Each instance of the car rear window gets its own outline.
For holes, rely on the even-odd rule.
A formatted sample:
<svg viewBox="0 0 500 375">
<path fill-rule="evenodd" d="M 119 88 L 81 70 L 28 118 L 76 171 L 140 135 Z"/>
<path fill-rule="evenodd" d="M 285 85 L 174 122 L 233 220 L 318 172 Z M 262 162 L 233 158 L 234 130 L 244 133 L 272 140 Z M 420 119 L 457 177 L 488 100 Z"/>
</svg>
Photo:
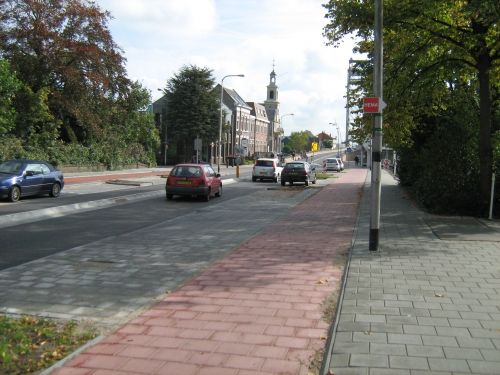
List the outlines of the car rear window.
<svg viewBox="0 0 500 375">
<path fill-rule="evenodd" d="M 274 167 L 274 162 L 269 160 L 257 160 L 256 165 L 256 166 L 269 167 Z"/>
<path fill-rule="evenodd" d="M 337 163 L 337 159 L 327 159 L 326 162 L 329 163 Z"/>
<path fill-rule="evenodd" d="M 172 170 L 171 175 L 177 177 L 199 177 L 202 175 L 202 171 L 200 167 L 188 166 L 178 166 Z"/>
<path fill-rule="evenodd" d="M 305 167 L 306 166 L 302 163 L 287 163 L 285 166 L 286 169 L 304 169 Z"/>
</svg>

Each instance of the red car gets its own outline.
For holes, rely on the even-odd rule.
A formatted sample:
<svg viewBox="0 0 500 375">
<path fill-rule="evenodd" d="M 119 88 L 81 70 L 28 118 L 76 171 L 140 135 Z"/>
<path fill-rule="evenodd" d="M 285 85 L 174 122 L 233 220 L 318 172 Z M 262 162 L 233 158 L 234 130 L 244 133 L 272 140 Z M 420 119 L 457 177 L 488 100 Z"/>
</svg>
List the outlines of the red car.
<svg viewBox="0 0 500 375">
<path fill-rule="evenodd" d="M 219 174 L 215 172 L 213 168 L 207 164 L 177 164 L 171 171 L 166 182 L 166 197 L 168 200 L 172 200 L 174 195 L 187 196 L 195 196 L 202 197 L 208 202 L 212 196 L 221 196 L 222 192 L 222 181 Z"/>
</svg>

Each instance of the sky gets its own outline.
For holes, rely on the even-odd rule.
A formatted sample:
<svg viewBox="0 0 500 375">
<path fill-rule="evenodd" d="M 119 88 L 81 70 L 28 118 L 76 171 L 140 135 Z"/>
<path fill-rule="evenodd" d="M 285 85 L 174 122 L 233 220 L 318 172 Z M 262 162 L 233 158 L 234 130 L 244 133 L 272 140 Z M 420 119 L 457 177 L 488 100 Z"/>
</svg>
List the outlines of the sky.
<svg viewBox="0 0 500 375">
<path fill-rule="evenodd" d="M 114 40 L 123 51 L 127 61 L 126 65 L 129 77 L 140 82 L 151 91 L 153 101 L 163 94 L 157 90 L 165 88 L 168 80 L 184 66 L 191 65 L 210 68 L 218 84 L 224 75 L 244 73 L 245 77 L 229 77 L 224 80 L 224 86 L 236 90 L 246 101 L 264 102 L 274 61 L 283 128 L 286 135 L 298 131 L 309 130 L 316 135 L 323 131 L 336 137 L 337 129 L 329 123 L 337 123 L 341 139 L 345 139 L 345 127 L 346 117 L 345 102 L 348 62 L 349 58 L 357 58 L 352 52 L 354 41 L 348 37 L 338 48 L 327 46 L 322 31 L 327 22 L 324 16 L 326 12 L 322 5 L 327 0 L 96 0 L 97 4 L 112 15 L 109 25 Z"/>
</svg>

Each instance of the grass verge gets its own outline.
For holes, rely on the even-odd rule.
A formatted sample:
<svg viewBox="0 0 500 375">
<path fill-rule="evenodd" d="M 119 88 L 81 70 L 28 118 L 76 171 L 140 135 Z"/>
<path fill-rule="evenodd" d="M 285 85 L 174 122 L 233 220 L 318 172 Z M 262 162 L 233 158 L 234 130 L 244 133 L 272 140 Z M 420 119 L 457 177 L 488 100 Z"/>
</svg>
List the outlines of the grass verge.
<svg viewBox="0 0 500 375">
<path fill-rule="evenodd" d="M 6 316 L 0 316 L 0 374 L 30 374 L 47 368 L 90 340 L 96 337 L 98 333 L 97 329 L 90 325 L 73 321 L 58 321 L 24 316 L 19 318 Z"/>
</svg>

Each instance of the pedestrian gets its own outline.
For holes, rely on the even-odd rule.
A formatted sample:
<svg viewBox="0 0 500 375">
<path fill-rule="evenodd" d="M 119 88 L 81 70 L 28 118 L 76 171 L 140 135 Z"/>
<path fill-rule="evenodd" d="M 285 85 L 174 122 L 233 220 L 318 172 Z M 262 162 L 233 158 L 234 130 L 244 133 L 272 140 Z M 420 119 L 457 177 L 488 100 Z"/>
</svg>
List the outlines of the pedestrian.
<svg viewBox="0 0 500 375">
<path fill-rule="evenodd" d="M 359 159 L 357 155 L 356 155 L 354 159 L 355 161 L 355 165 L 358 166 L 359 164 Z"/>
</svg>

